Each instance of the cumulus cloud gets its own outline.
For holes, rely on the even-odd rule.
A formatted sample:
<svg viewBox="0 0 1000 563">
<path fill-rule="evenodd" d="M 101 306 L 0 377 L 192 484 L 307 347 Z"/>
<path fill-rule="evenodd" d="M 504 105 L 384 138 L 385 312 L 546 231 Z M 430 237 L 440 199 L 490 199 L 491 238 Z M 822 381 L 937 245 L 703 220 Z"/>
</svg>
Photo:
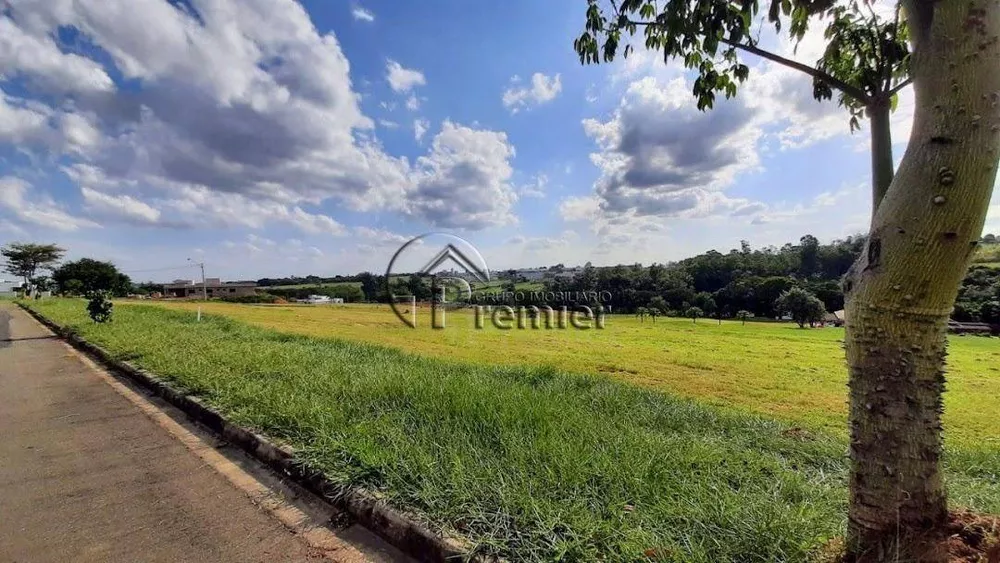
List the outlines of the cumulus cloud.
<svg viewBox="0 0 1000 563">
<path fill-rule="evenodd" d="M 66 211 L 49 196 L 38 194 L 32 194 L 33 186 L 21 178 L 7 177 L 0 177 L 0 208 L 5 208 L 21 221 L 40 226 L 61 231 L 75 231 L 81 228 L 98 227 L 99 225 L 89 220 L 73 216 Z"/>
<path fill-rule="evenodd" d="M 422 86 L 426 84 L 426 79 L 422 72 L 414 69 L 409 69 L 404 67 L 394 60 L 388 60 L 386 70 L 387 73 L 386 78 L 391 88 L 398 93 L 405 93 L 410 92 L 415 86 Z"/>
<path fill-rule="evenodd" d="M 409 241 L 412 237 L 401 235 L 387 230 L 367 227 L 365 226 L 359 226 L 354 229 L 354 233 L 358 236 L 376 245 L 384 245 L 397 247 Z"/>
<path fill-rule="evenodd" d="M 591 155 L 591 160 L 602 170 L 595 191 L 601 212 L 611 215 L 645 215 L 668 216 L 705 214 L 727 208 L 737 210 L 750 202 L 726 198 L 720 191 L 731 184 L 739 172 L 755 169 L 758 165 L 756 144 L 761 132 L 755 120 L 755 112 L 740 100 L 720 101 L 712 112 L 698 112 L 690 98 L 690 88 L 683 78 L 674 79 L 664 85 L 651 76 L 630 84 L 613 118 L 605 122 L 589 119 L 584 121 L 584 129 L 598 144 L 600 151 Z"/>
<path fill-rule="evenodd" d="M 534 73 L 529 85 L 519 86 L 521 80 L 515 75 L 511 81 L 511 87 L 504 91 L 502 98 L 503 105 L 510 110 L 512 114 L 546 103 L 554 99 L 560 92 L 562 88 L 560 74 L 556 74 L 551 77 L 541 73 Z"/>
<path fill-rule="evenodd" d="M 352 17 L 356 20 L 362 21 L 370 23 L 375 21 L 375 17 L 372 12 L 360 6 L 355 6 L 352 10 Z"/>
<path fill-rule="evenodd" d="M 440 132 L 435 136 L 429 154 L 417 159 L 417 177 L 415 190 L 409 195 L 407 209 L 410 215 L 436 227 L 478 229 L 515 222 L 511 209 L 517 198 L 509 182 L 512 172 L 509 160 L 515 155 L 505 133 L 472 129 L 445 121 Z"/>
<path fill-rule="evenodd" d="M 506 185 L 510 172 L 505 159 L 489 160 L 504 151 L 481 155 L 474 148 L 457 148 L 452 156 L 434 152 L 414 162 L 387 154 L 374 134 L 376 122 L 362 113 L 349 74 L 349 64 L 334 34 L 319 34 L 303 7 L 294 0 L 204 0 L 181 6 L 161 0 L 54 0 L 11 4 L 0 15 L 0 86 L 17 80 L 17 87 L 0 90 L 0 144 L 66 161 L 64 172 L 80 187 L 85 211 L 106 219 L 174 226 L 262 226 L 272 222 L 286 223 L 308 233 L 343 234 L 343 226 L 314 208 L 329 202 L 357 211 L 390 210 L 449 223 L 433 210 L 431 184 L 443 186 L 467 169 L 479 180 L 483 174 L 499 174 L 481 183 L 491 189 Z M 426 81 L 422 73 L 389 60 L 386 73 L 393 90 L 409 94 Z M 93 49 L 66 53 L 52 39 L 65 30 L 75 30 Z M 513 152 L 502 133 L 455 127 L 472 138 L 502 139 L 496 145 Z M 428 121 L 416 120 L 413 133 L 418 140 L 428 131 Z M 471 159 L 464 166 L 447 164 L 447 158 L 465 158 Z M 130 88 L 118 88 L 110 75 L 129 81 Z M 390 129 L 395 122 L 384 120 L 381 125 Z"/>
<path fill-rule="evenodd" d="M 160 218 L 160 211 L 145 203 L 127 195 L 110 195 L 82 186 L 81 191 L 86 207 L 96 214 L 120 218 L 128 222 L 140 224 L 156 224 Z"/>
</svg>

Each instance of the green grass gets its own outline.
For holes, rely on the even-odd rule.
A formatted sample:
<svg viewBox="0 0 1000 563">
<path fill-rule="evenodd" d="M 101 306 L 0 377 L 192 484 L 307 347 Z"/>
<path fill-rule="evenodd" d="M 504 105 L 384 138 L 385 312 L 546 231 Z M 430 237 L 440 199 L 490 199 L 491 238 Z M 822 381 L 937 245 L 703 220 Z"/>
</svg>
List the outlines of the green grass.
<svg viewBox="0 0 1000 563">
<path fill-rule="evenodd" d="M 604 377 L 568 374 L 552 368 L 457 362 L 418 356 L 371 344 L 282 333 L 211 315 L 199 324 L 189 312 L 134 305 L 116 307 L 114 322 L 98 326 L 87 320 L 82 301 L 49 300 L 31 305 L 58 322 L 75 327 L 84 337 L 185 387 L 239 421 L 293 445 L 301 455 L 340 482 L 379 491 L 392 504 L 416 514 L 438 531 L 462 536 L 478 548 L 517 561 L 637 561 L 653 550 L 663 561 L 804 561 L 830 538 L 843 532 L 846 504 L 844 439 L 819 432 L 788 432 L 788 425 L 755 415 L 721 410 Z M 988 512 L 1000 509 L 996 456 L 983 453 L 950 460 L 949 483 L 954 501 Z"/>
<path fill-rule="evenodd" d="M 847 373 L 842 346 L 844 329 L 800 329 L 793 323 L 724 321 L 665 318 L 640 320 L 632 315 L 610 315 L 603 330 L 499 330 L 486 323 L 483 330 L 473 329 L 473 315 L 460 311 L 449 313 L 444 331 L 430 327 L 428 307 L 418 307 L 416 330 L 401 323 L 386 305 L 349 305 L 334 307 L 294 306 L 250 306 L 222 303 L 159 302 L 160 306 L 219 314 L 269 329 L 324 338 L 339 338 L 389 346 L 424 356 L 503 366 L 553 365 L 570 372 L 604 375 L 718 406 L 748 411 L 846 438 Z M 950 340 L 944 422 L 946 441 L 951 450 L 1000 451 L 1000 428 L 995 415 L 1000 409 L 1000 339 L 955 336 Z"/>
</svg>

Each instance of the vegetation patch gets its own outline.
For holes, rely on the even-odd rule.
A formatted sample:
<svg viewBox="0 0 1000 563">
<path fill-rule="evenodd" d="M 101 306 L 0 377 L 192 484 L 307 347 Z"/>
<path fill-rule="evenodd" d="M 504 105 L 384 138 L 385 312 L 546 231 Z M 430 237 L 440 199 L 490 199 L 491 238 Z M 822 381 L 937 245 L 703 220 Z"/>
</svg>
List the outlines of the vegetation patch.
<svg viewBox="0 0 1000 563">
<path fill-rule="evenodd" d="M 571 375 L 554 369 L 460 363 L 420 357 L 375 345 L 278 333 L 217 316 L 206 316 L 200 323 L 188 312 L 134 305 L 118 307 L 114 323 L 96 324 L 87 318 L 82 300 L 47 300 L 30 305 L 110 351 L 170 379 L 245 424 L 291 444 L 300 455 L 346 485 L 358 485 L 380 493 L 395 506 L 419 515 L 436 529 L 468 538 L 479 550 L 521 561 L 568 560 L 632 561 L 650 557 L 664 561 L 802 561 L 843 531 L 846 502 L 845 442 L 820 432 L 803 441 L 800 430 L 753 415 L 725 412 L 602 377 Z M 974 508 L 998 504 L 997 486 L 984 482 L 989 476 L 961 473 L 954 498 L 977 498 Z"/>
</svg>

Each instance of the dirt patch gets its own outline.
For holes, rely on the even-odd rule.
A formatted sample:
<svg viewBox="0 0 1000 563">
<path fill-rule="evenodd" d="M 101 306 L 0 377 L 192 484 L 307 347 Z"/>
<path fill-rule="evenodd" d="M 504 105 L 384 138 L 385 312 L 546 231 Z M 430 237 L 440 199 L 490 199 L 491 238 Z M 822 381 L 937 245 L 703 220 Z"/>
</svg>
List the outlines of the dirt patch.
<svg viewBox="0 0 1000 563">
<path fill-rule="evenodd" d="M 939 529 L 929 533 L 924 537 L 925 546 L 918 551 L 925 555 L 917 559 L 907 558 L 906 561 L 919 561 L 957 563 L 1000 563 L 1000 517 L 979 515 L 965 510 L 950 512 L 947 522 Z M 847 559 L 844 555 L 844 539 L 836 538 L 824 546 L 817 555 L 816 561 L 822 563 L 874 563 L 876 558 Z"/>
<path fill-rule="evenodd" d="M 967 511 L 961 512 L 952 512 L 944 531 L 945 538 L 944 542 L 949 554 L 949 563 L 1000 563 L 1000 517 L 977 515 Z"/>
</svg>

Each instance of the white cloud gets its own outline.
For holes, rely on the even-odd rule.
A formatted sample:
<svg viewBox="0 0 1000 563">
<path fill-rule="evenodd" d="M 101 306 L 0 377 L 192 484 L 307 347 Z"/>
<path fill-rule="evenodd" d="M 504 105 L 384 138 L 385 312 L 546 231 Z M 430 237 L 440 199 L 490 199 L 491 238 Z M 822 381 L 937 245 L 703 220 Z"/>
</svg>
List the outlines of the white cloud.
<svg viewBox="0 0 1000 563">
<path fill-rule="evenodd" d="M 559 94 L 562 88 L 560 73 L 550 77 L 540 73 L 533 73 L 531 80 L 531 84 L 523 87 L 514 86 L 505 90 L 502 97 L 503 105 L 513 113 L 549 102 Z M 510 82 L 515 85 L 520 83 L 519 77 L 515 75 Z"/>
<path fill-rule="evenodd" d="M 715 212 L 740 212 L 752 202 L 725 197 L 719 191 L 731 185 L 739 173 L 759 168 L 756 143 L 762 134 L 755 120 L 755 112 L 738 100 L 719 101 L 711 112 L 699 112 L 692 103 L 689 84 L 681 77 L 664 84 L 650 76 L 630 84 L 613 118 L 605 122 L 589 118 L 583 122 L 585 132 L 597 142 L 600 151 L 591 155 L 591 160 L 602 172 L 594 188 L 601 213 L 611 216 L 701 216 Z"/>
<path fill-rule="evenodd" d="M 399 246 L 409 241 L 412 237 L 401 235 L 387 230 L 367 227 L 365 226 L 359 226 L 354 229 L 354 233 L 358 236 L 371 242 L 377 245 Z"/>
<path fill-rule="evenodd" d="M 429 122 L 425 119 L 416 119 L 414 122 L 414 134 L 415 138 L 418 142 L 422 140 L 423 137 L 426 133 L 429 128 Z"/>
<path fill-rule="evenodd" d="M 599 216 L 600 212 L 600 202 L 598 198 L 594 196 L 572 196 L 562 200 L 559 207 L 560 214 L 565 221 L 573 222 L 580 221 L 589 221 Z"/>
<path fill-rule="evenodd" d="M 536 198 L 544 198 L 546 194 L 546 190 L 545 189 L 548 183 L 548 177 L 544 174 L 536 174 L 530 181 L 519 188 L 518 192 L 521 197 Z"/>
<path fill-rule="evenodd" d="M 414 95 L 410 95 L 407 99 L 405 103 L 406 108 L 411 111 L 415 111 L 419 109 L 420 105 L 420 100 Z"/>
<path fill-rule="evenodd" d="M 394 60 L 387 60 L 387 80 L 390 86 L 395 92 L 400 93 L 410 92 L 414 87 L 426 85 L 426 79 L 422 72 L 414 69 L 407 69 Z"/>
<path fill-rule="evenodd" d="M 119 218 L 129 222 L 140 224 L 156 224 L 160 218 L 160 211 L 141 201 L 127 195 L 109 195 L 87 187 L 82 187 L 81 191 L 86 207 L 95 214 Z"/>
<path fill-rule="evenodd" d="M 516 222 L 511 210 L 518 197 L 508 182 L 513 172 L 508 160 L 514 156 L 514 147 L 509 144 L 506 133 L 473 129 L 445 121 L 440 132 L 435 136 L 429 154 L 417 159 L 416 186 L 408 195 L 407 213 L 433 226 L 474 230 Z"/>
<path fill-rule="evenodd" d="M 390 129 L 395 129 L 399 127 L 399 125 L 397 122 L 386 119 L 379 119 L 379 125 L 385 128 Z"/>
<path fill-rule="evenodd" d="M 59 47 L 51 36 L 27 32 L 8 18 L 0 16 L 0 76 L 22 76 L 30 83 L 36 83 L 48 90 L 88 94 L 112 92 L 115 88 L 114 83 L 101 65 L 83 56 L 65 52 Z"/>
<path fill-rule="evenodd" d="M 352 15 L 355 20 L 357 20 L 371 23 L 375 21 L 375 17 L 372 12 L 360 6 L 355 6 L 352 10 Z"/>
<path fill-rule="evenodd" d="M 8 176 L 0 178 L 0 207 L 6 208 L 10 212 L 19 220 L 23 222 L 61 231 L 75 231 L 81 228 L 94 228 L 100 226 L 89 220 L 73 216 L 67 212 L 48 195 L 38 195 L 32 198 L 30 192 L 32 185 L 22 179 Z"/>
<path fill-rule="evenodd" d="M 434 175 L 474 171 L 487 190 L 502 196 L 497 207 L 505 210 L 510 169 L 503 151 L 513 151 L 501 133 L 461 127 L 445 134 L 438 146 L 445 146 L 450 135 L 466 135 L 471 139 L 495 139 L 499 152 L 477 153 L 478 148 L 456 148 L 456 155 L 433 152 L 415 162 L 387 155 L 373 132 L 376 122 L 362 113 L 349 74 L 349 65 L 334 34 L 320 34 L 301 5 L 294 0 L 205 0 L 183 8 L 160 0 L 56 0 L 12 5 L 0 17 L 0 84 L 21 76 L 17 96 L 0 90 L 0 145 L 67 161 L 63 170 L 80 187 L 86 210 L 110 219 L 187 227 L 220 226 L 260 227 L 272 222 L 285 223 L 308 233 L 340 235 L 345 228 L 315 207 L 330 204 L 358 211 L 388 210 L 445 221 L 434 213 L 428 190 L 431 183 L 446 184 L 455 177 L 434 179 Z M 391 87 L 412 97 L 409 108 L 421 101 L 411 90 L 427 83 L 422 73 L 388 60 L 387 73 Z M 61 53 L 52 39 L 63 27 L 77 29 L 93 55 Z M 59 209 L 31 199 L 33 207 L 17 216 L 22 222 Z M 136 86 L 122 92 L 106 77 L 118 74 Z M 427 119 L 414 120 L 414 136 L 420 141 L 430 128 Z M 452 166 L 446 159 L 468 157 L 468 165 Z M 396 122 L 382 119 L 380 125 L 391 129 Z M 65 225 L 84 225 L 84 220 L 66 221 Z"/>
</svg>

